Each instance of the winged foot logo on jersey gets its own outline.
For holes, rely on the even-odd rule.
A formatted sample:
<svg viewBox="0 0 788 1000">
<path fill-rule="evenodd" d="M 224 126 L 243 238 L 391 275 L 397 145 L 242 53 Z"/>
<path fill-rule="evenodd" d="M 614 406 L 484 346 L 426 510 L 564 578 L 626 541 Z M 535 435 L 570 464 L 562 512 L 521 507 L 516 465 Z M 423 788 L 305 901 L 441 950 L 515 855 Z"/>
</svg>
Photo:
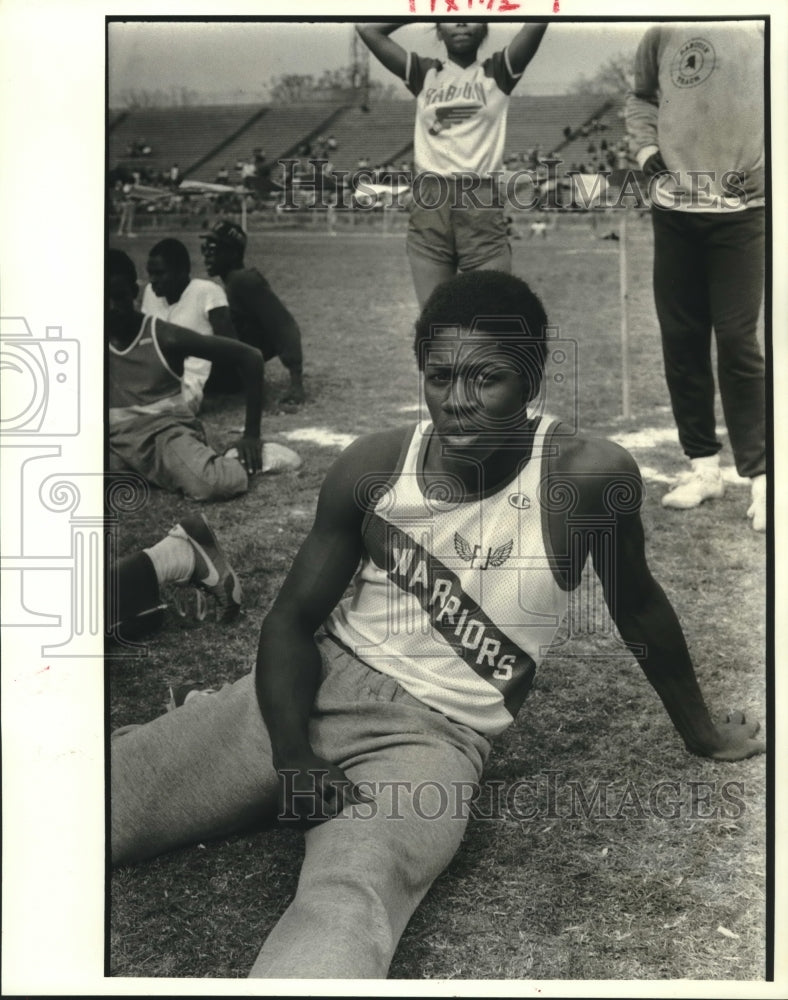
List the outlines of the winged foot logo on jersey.
<svg viewBox="0 0 788 1000">
<path fill-rule="evenodd" d="M 513 545 L 513 539 L 495 549 L 488 548 L 486 557 L 484 561 L 478 561 L 483 547 L 478 544 L 473 546 L 456 531 L 453 539 L 456 553 L 465 561 L 470 563 L 471 567 L 486 570 L 489 566 L 498 567 L 504 564 L 510 556 Z"/>
<path fill-rule="evenodd" d="M 375 514 L 369 520 L 365 535 L 370 556 L 396 586 L 416 599 L 427 614 L 432 627 L 475 672 L 502 692 L 506 709 L 514 717 L 532 684 L 536 669 L 533 659 L 487 617 L 476 601 L 467 594 L 456 574 L 409 535 Z M 488 551 L 485 563 L 500 566 L 508 559 L 514 540 L 492 552 Z M 473 546 L 456 534 L 455 545 L 465 549 L 466 555 L 457 549 L 466 562 L 478 558 L 481 546 Z"/>
</svg>

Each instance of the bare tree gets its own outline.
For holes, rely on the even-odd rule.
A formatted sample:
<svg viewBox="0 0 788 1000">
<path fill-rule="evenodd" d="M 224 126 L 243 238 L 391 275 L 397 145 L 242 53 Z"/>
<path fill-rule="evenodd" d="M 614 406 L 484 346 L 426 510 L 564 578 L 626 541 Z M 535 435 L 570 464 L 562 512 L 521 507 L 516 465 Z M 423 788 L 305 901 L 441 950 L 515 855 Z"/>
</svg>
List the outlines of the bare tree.
<svg viewBox="0 0 788 1000">
<path fill-rule="evenodd" d="M 314 98 L 316 87 L 315 77 L 310 74 L 284 74 L 277 77 L 272 78 L 270 86 L 270 98 L 272 103 L 282 104 L 302 102 Z"/>
<path fill-rule="evenodd" d="M 580 75 L 571 82 L 567 89 L 567 93 L 589 93 L 605 95 L 625 95 L 632 89 L 634 82 L 634 52 L 620 52 L 603 63 L 596 72 L 590 75 Z"/>
<path fill-rule="evenodd" d="M 334 69 L 325 69 L 318 79 L 310 74 L 288 74 L 272 77 L 269 84 L 269 99 L 272 104 L 282 104 L 324 100 L 329 101 L 350 101 L 355 93 L 353 68 L 349 65 Z M 368 96 L 377 100 L 408 97 L 407 92 L 400 93 L 396 85 L 382 83 L 376 80 L 370 80 L 367 89 Z"/>
<path fill-rule="evenodd" d="M 125 90 L 118 95 L 117 106 L 131 110 L 140 109 L 192 106 L 202 103 L 202 96 L 199 92 L 186 87 L 179 87 L 173 86 L 167 91 L 160 89 L 152 90 L 144 88 L 136 88 Z"/>
</svg>

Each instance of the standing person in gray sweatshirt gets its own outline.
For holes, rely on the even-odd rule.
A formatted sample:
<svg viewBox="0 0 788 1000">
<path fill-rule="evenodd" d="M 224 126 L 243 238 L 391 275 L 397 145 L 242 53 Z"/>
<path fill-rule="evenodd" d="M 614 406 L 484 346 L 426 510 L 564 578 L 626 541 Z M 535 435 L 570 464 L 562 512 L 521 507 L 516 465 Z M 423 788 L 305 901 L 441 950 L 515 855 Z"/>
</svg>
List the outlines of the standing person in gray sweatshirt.
<svg viewBox="0 0 788 1000">
<path fill-rule="evenodd" d="M 763 294 L 765 241 L 764 152 L 764 48 L 763 21 L 663 23 L 646 31 L 636 54 L 634 89 L 626 105 L 627 124 L 639 165 L 650 181 L 654 235 L 654 293 L 662 340 L 666 377 L 680 440 L 692 470 L 661 500 L 666 507 L 686 509 L 723 494 L 714 408 L 715 388 L 711 360 L 711 331 L 716 337 L 720 396 L 738 473 L 752 480 L 752 502 L 747 513 L 756 531 L 766 530 L 765 384 L 763 356 L 755 333 Z"/>
</svg>

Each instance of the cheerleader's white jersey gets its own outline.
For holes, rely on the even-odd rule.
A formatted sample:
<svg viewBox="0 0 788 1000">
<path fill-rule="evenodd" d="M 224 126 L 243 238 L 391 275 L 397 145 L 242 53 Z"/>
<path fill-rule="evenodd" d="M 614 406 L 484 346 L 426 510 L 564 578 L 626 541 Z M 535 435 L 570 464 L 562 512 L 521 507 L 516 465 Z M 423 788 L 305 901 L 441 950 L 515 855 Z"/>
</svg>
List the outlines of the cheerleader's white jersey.
<svg viewBox="0 0 788 1000">
<path fill-rule="evenodd" d="M 461 502 L 447 501 L 441 487 L 426 488 L 421 470 L 432 427 L 415 428 L 396 473 L 363 521 L 364 552 L 351 595 L 338 604 L 324 628 L 364 663 L 393 678 L 422 703 L 488 736 L 503 731 L 513 720 L 531 686 L 538 665 L 550 645 L 568 607 L 568 592 L 563 588 L 549 541 L 546 513 L 540 501 L 556 421 L 543 417 L 536 429 L 532 454 L 508 483 L 488 495 L 471 496 Z"/>
<path fill-rule="evenodd" d="M 513 75 L 506 50 L 502 50 L 485 60 L 463 68 L 450 61 L 443 62 L 409 53 L 406 68 L 405 83 L 416 98 L 417 108 L 414 135 L 414 165 L 417 173 L 428 171 L 448 177 L 458 173 L 473 173 L 484 178 L 502 169 L 509 96 L 522 74 Z"/>
</svg>

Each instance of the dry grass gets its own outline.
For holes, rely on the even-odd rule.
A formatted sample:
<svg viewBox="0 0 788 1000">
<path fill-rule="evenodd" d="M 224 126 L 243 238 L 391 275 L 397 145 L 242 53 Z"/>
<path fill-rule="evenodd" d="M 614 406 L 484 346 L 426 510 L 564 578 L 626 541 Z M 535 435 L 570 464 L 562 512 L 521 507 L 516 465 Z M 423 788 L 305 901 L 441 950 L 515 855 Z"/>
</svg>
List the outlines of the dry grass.
<svg viewBox="0 0 788 1000">
<path fill-rule="evenodd" d="M 688 757 L 634 659 L 621 654 L 611 635 L 585 634 L 551 652 L 515 725 L 497 741 L 487 783 L 532 780 L 537 817 L 525 820 L 521 803 L 471 823 L 459 854 L 437 882 L 409 924 L 390 970 L 393 978 L 622 979 L 760 979 L 764 973 L 764 761 L 758 758 L 731 766 Z M 375 236 L 371 226 L 354 235 L 270 232 L 252 236 L 249 253 L 297 315 L 305 335 L 308 402 L 296 415 L 267 413 L 264 433 L 274 439 L 294 429 L 321 426 L 352 435 L 413 419 L 401 407 L 415 402 L 417 383 L 409 346 L 415 308 L 401 237 Z M 299 835 L 272 829 L 185 850 L 115 874 L 111 887 L 111 973 L 128 976 L 242 976 L 294 891 L 301 851 Z M 299 442 L 305 465 L 299 473 L 257 480 L 247 496 L 206 511 L 245 585 L 245 612 L 230 629 L 171 617 L 142 657 L 110 663 L 112 727 L 158 715 L 169 683 L 197 675 L 213 683 L 238 678 L 252 663 L 259 625 L 309 524 L 319 483 L 338 450 Z M 644 517 L 652 568 L 679 611 L 708 701 L 716 712 L 735 706 L 764 718 L 764 541 L 745 524 L 746 490 L 733 486 L 722 501 L 682 514 L 658 506 L 663 487 L 648 485 Z M 626 425 L 618 417 L 618 246 L 592 239 L 584 223 L 559 229 L 548 241 L 515 243 L 515 269 L 539 291 L 561 335 L 578 341 L 582 429 L 600 434 L 671 425 L 649 284 L 650 240 L 648 224 L 632 223 L 630 248 L 633 419 Z M 154 492 L 147 507 L 121 525 L 121 552 L 159 538 L 191 505 L 185 500 Z M 218 441 L 226 442 L 242 417 L 237 400 L 217 399 L 205 417 Z M 570 810 L 572 781 L 590 799 L 596 785 L 606 783 L 611 818 Z M 668 443 L 635 455 L 642 463 L 673 475 L 683 467 L 678 447 Z M 664 819 L 648 804 L 658 782 L 678 782 L 678 816 Z M 164 231 L 125 244 L 144 272 L 145 251 Z M 273 399 L 285 386 L 280 367 L 274 362 L 267 373 Z M 195 236 L 186 234 L 198 274 L 202 273 Z M 552 780 L 559 794 L 552 807 L 546 788 Z"/>
</svg>

